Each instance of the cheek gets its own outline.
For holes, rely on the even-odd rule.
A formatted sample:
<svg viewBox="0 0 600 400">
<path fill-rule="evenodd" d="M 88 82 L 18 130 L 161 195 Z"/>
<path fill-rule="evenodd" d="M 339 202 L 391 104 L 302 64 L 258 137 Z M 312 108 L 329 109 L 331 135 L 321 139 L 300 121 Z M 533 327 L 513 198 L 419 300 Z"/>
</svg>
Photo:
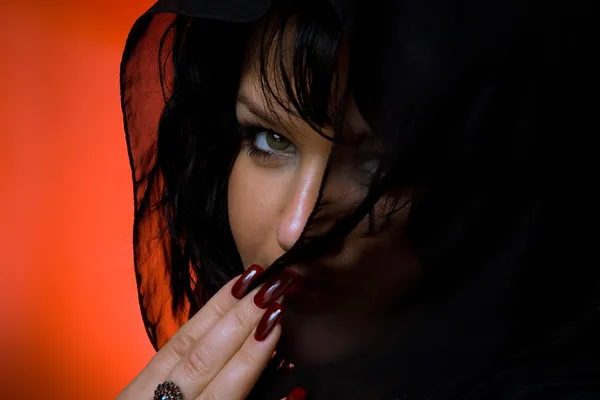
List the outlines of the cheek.
<svg viewBox="0 0 600 400">
<path fill-rule="evenodd" d="M 345 265 L 353 265 L 355 269 L 351 272 L 353 288 L 349 291 L 355 294 L 354 298 L 349 300 L 349 304 L 367 310 L 382 310 L 393 308 L 397 301 L 410 293 L 417 287 L 420 280 L 422 271 L 420 261 L 406 233 L 406 221 L 408 216 L 409 206 L 392 215 L 387 229 L 375 236 L 366 238 L 361 236 L 358 232 L 366 232 L 368 228 L 368 219 L 363 220 L 354 233 L 348 238 L 345 250 L 346 260 Z M 359 300 L 361 304 L 353 304 Z M 357 292 L 362 294 L 356 296 Z"/>
<path fill-rule="evenodd" d="M 228 209 L 230 226 L 236 245 L 244 266 L 248 266 L 252 263 L 261 261 L 259 257 L 276 227 L 279 198 L 277 178 L 263 171 L 263 168 L 257 167 L 254 162 L 245 155 L 240 154 L 233 166 L 228 185 Z"/>
</svg>

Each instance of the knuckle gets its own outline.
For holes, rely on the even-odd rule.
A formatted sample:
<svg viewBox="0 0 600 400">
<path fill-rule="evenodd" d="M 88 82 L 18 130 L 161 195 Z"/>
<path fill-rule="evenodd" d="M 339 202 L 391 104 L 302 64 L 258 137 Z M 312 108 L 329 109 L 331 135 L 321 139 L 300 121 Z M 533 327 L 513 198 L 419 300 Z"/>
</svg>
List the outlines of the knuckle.
<svg viewBox="0 0 600 400">
<path fill-rule="evenodd" d="M 250 323 L 250 319 L 246 312 L 245 311 L 232 313 L 230 317 L 230 321 L 233 326 L 235 330 L 248 326 Z"/>
<path fill-rule="evenodd" d="M 218 317 L 222 318 L 226 313 L 228 310 L 221 304 L 217 303 L 215 304 L 214 304 L 212 308 L 212 312 Z"/>
<path fill-rule="evenodd" d="M 261 364 L 261 357 L 254 351 L 255 349 L 248 348 L 247 344 L 246 346 L 242 346 L 237 355 L 239 362 L 251 368 L 258 368 Z"/>
<path fill-rule="evenodd" d="M 198 346 L 191 351 L 190 351 L 183 361 L 182 364 L 183 373 L 190 378 L 193 379 L 197 378 L 208 373 L 210 369 L 210 359 L 211 361 L 210 351 L 204 346 Z"/>
<path fill-rule="evenodd" d="M 173 358 L 179 359 L 185 356 L 190 350 L 196 341 L 188 334 L 179 334 L 174 337 L 172 342 L 170 346 L 170 352 Z"/>
<path fill-rule="evenodd" d="M 234 313 L 231 318 L 232 322 L 236 329 L 237 328 L 241 328 L 245 326 L 246 322 L 246 318 L 244 318 L 244 316 L 238 313 Z"/>
</svg>

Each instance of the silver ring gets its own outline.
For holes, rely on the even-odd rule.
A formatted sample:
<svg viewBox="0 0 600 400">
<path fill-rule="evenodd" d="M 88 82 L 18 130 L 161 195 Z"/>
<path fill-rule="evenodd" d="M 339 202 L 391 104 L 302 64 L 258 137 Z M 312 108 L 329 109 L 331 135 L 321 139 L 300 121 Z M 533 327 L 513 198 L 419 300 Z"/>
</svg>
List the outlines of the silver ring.
<svg viewBox="0 0 600 400">
<path fill-rule="evenodd" d="M 153 400 L 183 400 L 183 395 L 180 390 L 178 386 L 171 381 L 167 381 L 158 385 L 155 390 Z"/>
</svg>

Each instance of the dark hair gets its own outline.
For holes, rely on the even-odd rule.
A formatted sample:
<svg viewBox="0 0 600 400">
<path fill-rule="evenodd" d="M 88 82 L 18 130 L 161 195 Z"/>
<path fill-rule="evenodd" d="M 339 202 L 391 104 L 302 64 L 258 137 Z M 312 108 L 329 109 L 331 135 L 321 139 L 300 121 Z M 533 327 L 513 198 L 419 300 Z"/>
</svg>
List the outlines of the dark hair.
<svg viewBox="0 0 600 400">
<path fill-rule="evenodd" d="M 460 286 L 449 304 L 459 304 L 465 323 L 477 324 L 492 332 L 519 328 L 510 338 L 517 349 L 546 339 L 553 346 L 567 338 L 552 336 L 559 327 L 584 326 L 569 322 L 595 319 L 598 302 L 598 271 L 587 264 L 590 247 L 584 235 L 589 207 L 578 206 L 579 199 L 589 199 L 583 185 L 591 168 L 588 157 L 578 157 L 587 127 L 580 114 L 584 81 L 577 75 L 582 63 L 576 35 L 569 36 L 551 21 L 522 5 L 508 4 L 486 5 L 464 14 L 462 9 L 443 2 L 437 7 L 419 2 L 372 2 L 356 12 L 360 16 L 350 28 L 341 25 L 329 1 L 286 0 L 277 2 L 264 19 L 251 23 L 235 23 L 177 15 L 164 34 L 160 49 L 161 85 L 166 104 L 160 119 L 156 163 L 141 189 L 147 194 L 153 182 L 164 180 L 158 205 L 145 195 L 136 209 L 136 225 L 158 210 L 167 222 L 160 233 L 169 236 L 169 250 L 164 252 L 170 279 L 173 315 L 188 301 L 193 314 L 207 298 L 243 268 L 227 220 L 227 179 L 241 143 L 235 116 L 236 95 L 249 41 L 259 33 L 260 76 L 265 94 L 315 127 L 331 124 L 338 134 L 344 105 L 351 93 L 360 111 L 385 144 L 386 154 L 363 202 L 325 234 L 312 239 L 308 234 L 269 268 L 272 272 L 303 257 L 317 257 L 340 241 L 366 215 L 373 217 L 373 206 L 387 190 L 408 187 L 412 189 L 408 230 L 423 264 L 424 283 L 419 293 L 433 302 Z M 348 39 L 350 60 L 347 81 L 337 82 L 338 55 L 343 38 Z M 445 306 L 438 307 L 438 332 L 453 324 Z M 288 63 L 282 46 L 290 29 L 293 34 L 292 63 Z M 570 183 L 570 196 L 558 196 L 557 186 Z M 332 86 L 341 83 L 347 88 L 340 97 L 333 96 Z M 274 67 L 281 79 L 274 84 L 265 73 Z M 481 304 L 490 305 L 490 317 L 479 316 Z M 509 313 L 511 322 L 501 325 L 499 310 Z M 156 332 L 149 332 L 153 344 L 157 346 Z M 464 301 L 471 294 L 479 303 Z M 569 261 L 569 275 L 562 267 Z"/>
<path fill-rule="evenodd" d="M 260 53 L 260 77 L 264 92 L 272 94 L 268 97 L 317 127 L 332 123 L 330 102 L 332 81 L 337 69 L 337 52 L 342 35 L 342 29 L 331 7 L 326 3 L 318 1 L 298 1 L 280 5 L 268 19 L 246 24 L 217 21 L 178 16 L 162 38 L 161 53 L 169 52 L 173 63 L 173 82 L 168 82 L 163 73 L 162 84 L 167 104 L 161 116 L 158 132 L 157 167 L 161 170 L 165 184 L 160 206 L 166 214 L 171 242 L 170 261 L 173 307 L 180 307 L 185 298 L 194 299 L 196 309 L 226 282 L 243 270 L 228 223 L 227 206 L 227 180 L 233 163 L 240 149 L 242 138 L 238 132 L 235 107 L 240 75 L 247 53 L 247 44 L 260 32 L 257 45 Z M 284 60 L 286 35 L 292 25 L 294 33 L 292 69 Z M 277 89 L 266 72 L 278 68 L 285 99 L 276 94 Z M 172 48 L 165 48 L 165 40 L 172 35 Z M 196 285 L 201 285 L 203 297 L 198 299 Z M 199 280 L 193 283 L 190 267 Z"/>
</svg>

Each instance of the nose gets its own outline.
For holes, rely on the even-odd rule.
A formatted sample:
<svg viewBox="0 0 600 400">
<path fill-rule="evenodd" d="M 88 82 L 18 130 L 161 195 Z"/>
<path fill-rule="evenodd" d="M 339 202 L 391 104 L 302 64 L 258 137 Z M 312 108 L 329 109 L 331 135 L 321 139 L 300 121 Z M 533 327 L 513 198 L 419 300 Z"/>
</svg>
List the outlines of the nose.
<svg viewBox="0 0 600 400">
<path fill-rule="evenodd" d="M 321 163 L 315 163 L 300 169 L 295 175 L 294 179 L 289 188 L 288 194 L 277 229 L 277 240 L 280 246 L 284 251 L 288 251 L 297 241 L 305 228 L 308 219 L 315 206 L 319 193 L 324 171 L 324 165 L 318 165 Z"/>
</svg>

